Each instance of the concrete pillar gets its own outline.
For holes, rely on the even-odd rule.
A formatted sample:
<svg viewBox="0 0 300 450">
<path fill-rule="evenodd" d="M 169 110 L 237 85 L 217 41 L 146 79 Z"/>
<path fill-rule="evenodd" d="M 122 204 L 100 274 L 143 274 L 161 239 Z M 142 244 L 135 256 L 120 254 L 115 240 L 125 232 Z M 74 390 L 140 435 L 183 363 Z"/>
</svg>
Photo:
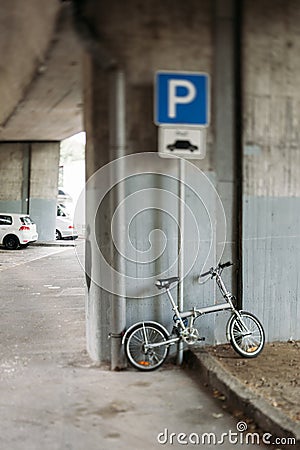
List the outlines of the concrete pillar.
<svg viewBox="0 0 300 450">
<path fill-rule="evenodd" d="M 30 186 L 29 213 L 37 225 L 40 241 L 51 241 L 55 240 L 55 232 L 56 210 L 58 186 L 58 174 L 60 150 L 60 142 L 36 142 L 31 144 Z"/>
<path fill-rule="evenodd" d="M 26 195 L 28 188 L 28 179 L 23 184 L 23 172 L 25 169 L 22 162 L 26 160 L 26 166 L 28 162 L 27 145 L 22 143 L 0 143 L 0 211 L 5 212 L 27 212 Z M 27 169 L 27 175 L 28 173 L 28 167 Z"/>
<path fill-rule="evenodd" d="M 17 142 L 13 143 L 0 143 L 0 210 L 4 212 L 29 213 L 34 221 L 36 222 L 40 241 L 53 241 L 55 237 L 56 203 L 57 199 L 59 157 L 60 145 L 58 142 Z"/>
<path fill-rule="evenodd" d="M 215 86 L 213 33 L 214 27 L 214 13 L 213 2 L 206 0 L 196 1 L 192 0 L 172 2 L 172 8 L 166 3 L 156 0 L 150 2 L 113 0 L 105 5 L 93 0 L 89 0 L 77 10 L 76 20 L 86 52 L 84 63 L 85 97 L 85 128 L 87 133 L 86 162 L 87 180 L 116 156 L 111 145 L 111 127 L 109 123 L 110 69 L 120 68 L 124 71 L 126 79 L 126 153 L 157 152 L 157 128 L 153 122 L 153 107 L 154 75 L 157 70 L 202 71 L 212 74 L 212 88 L 222 92 L 226 84 L 226 92 L 222 98 L 225 104 L 215 103 L 217 108 L 222 108 L 218 114 L 218 123 L 215 129 L 215 113 L 213 109 L 212 124 L 208 131 L 207 155 L 204 160 L 195 162 L 195 166 L 201 169 L 214 184 L 218 180 L 227 203 L 228 220 L 232 220 L 233 186 L 233 115 L 231 99 L 232 89 L 232 61 L 230 53 L 232 16 L 218 15 L 220 28 L 218 29 L 219 61 L 215 64 L 219 71 L 226 71 L 226 79 L 222 82 L 220 76 Z M 95 215 L 95 208 L 99 200 L 97 186 L 90 183 L 87 190 L 87 247 L 86 251 L 87 279 L 87 340 L 88 350 L 92 358 L 101 361 L 110 360 L 110 343 L 107 337 L 111 330 L 111 306 L 115 296 L 101 287 L 101 264 L 98 248 L 100 243 L 107 262 L 114 264 L 115 253 L 112 242 L 111 231 L 112 210 L 110 200 L 106 198 Z M 143 264 L 133 261 L 126 261 L 126 271 L 134 278 L 126 286 L 127 307 L 126 312 L 126 327 L 145 317 L 162 321 L 169 329 L 173 324 L 167 299 L 146 296 L 149 290 L 147 278 L 159 272 L 158 267 L 168 269 L 166 276 L 175 276 L 178 272 L 178 230 L 166 213 L 163 217 L 149 208 L 143 215 L 136 216 L 136 220 L 130 230 L 131 243 L 137 250 L 149 248 L 149 234 L 158 227 L 166 233 L 168 243 L 167 250 L 157 264 Z M 205 206 L 210 207 L 216 201 L 206 185 L 207 193 L 200 189 L 200 194 L 209 197 L 208 205 L 203 205 L 190 189 L 186 189 L 186 203 L 195 216 L 201 232 L 201 248 L 197 260 L 185 278 L 184 291 L 184 307 L 207 304 L 215 300 L 212 282 L 200 289 L 198 282 L 199 272 L 203 266 L 205 249 L 210 247 L 205 238 L 216 222 L 214 212 L 210 218 L 210 224 L 204 223 L 207 217 Z M 140 165 L 140 176 L 133 177 L 126 182 L 126 196 L 154 187 L 177 196 L 179 169 L 178 161 L 159 159 L 159 166 L 166 176 L 147 174 L 143 175 L 143 171 L 151 170 L 151 165 Z M 209 343 L 215 342 L 213 318 L 204 320 L 201 328 Z M 187 224 L 185 238 L 185 247 L 187 252 L 198 246 L 197 237 Z M 168 210 L 168 203 L 156 193 L 155 198 L 163 210 Z M 225 50 L 230 59 L 226 67 L 222 67 L 221 53 Z M 140 209 L 147 208 L 147 194 L 140 203 Z M 214 144 L 215 132 L 219 133 L 216 155 Z M 225 29 L 227 41 L 222 48 L 223 25 Z M 137 300 L 133 296 L 145 292 L 145 298 Z M 96 230 L 96 240 L 90 236 L 90 228 Z M 215 262 L 218 249 L 214 248 L 215 254 L 210 264 Z M 157 234 L 152 246 L 160 244 Z M 222 139 L 226 139 L 226 150 L 222 145 Z M 228 244 L 227 252 L 231 257 L 231 248 Z M 228 157 L 225 168 L 221 163 Z M 187 181 L 191 181 L 187 170 Z M 129 19 L 124 22 L 124 15 Z"/>
</svg>

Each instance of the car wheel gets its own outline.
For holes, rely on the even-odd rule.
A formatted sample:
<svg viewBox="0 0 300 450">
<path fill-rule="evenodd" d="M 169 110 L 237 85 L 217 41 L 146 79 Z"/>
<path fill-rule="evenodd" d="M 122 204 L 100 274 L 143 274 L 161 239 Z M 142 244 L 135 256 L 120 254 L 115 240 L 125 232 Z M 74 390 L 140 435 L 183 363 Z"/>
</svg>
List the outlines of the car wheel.
<svg viewBox="0 0 300 450">
<path fill-rule="evenodd" d="M 56 240 L 61 240 L 62 238 L 62 236 L 60 232 L 58 231 L 60 230 L 56 230 Z"/>
<path fill-rule="evenodd" d="M 14 250 L 18 248 L 20 244 L 19 241 L 19 239 L 14 235 L 9 235 L 5 237 L 4 244 L 5 248 L 9 250 Z"/>
</svg>

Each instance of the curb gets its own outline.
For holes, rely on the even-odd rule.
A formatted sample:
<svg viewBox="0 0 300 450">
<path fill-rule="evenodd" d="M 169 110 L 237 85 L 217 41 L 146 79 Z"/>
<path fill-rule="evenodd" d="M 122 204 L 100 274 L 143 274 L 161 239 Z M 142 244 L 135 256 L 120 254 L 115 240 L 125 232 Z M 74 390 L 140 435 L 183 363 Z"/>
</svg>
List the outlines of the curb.
<svg viewBox="0 0 300 450">
<path fill-rule="evenodd" d="M 300 426 L 294 422 L 288 417 L 265 401 L 264 399 L 254 393 L 223 367 L 216 358 L 211 355 L 204 349 L 194 349 L 194 351 L 188 350 L 185 354 L 185 361 L 190 369 L 196 370 L 201 379 L 201 384 L 206 383 L 212 388 L 216 389 L 226 396 L 230 407 L 241 409 L 247 415 L 252 418 L 263 431 L 271 433 L 274 437 L 285 438 L 294 438 L 296 442 L 292 445 L 285 445 L 281 444 L 281 448 L 300 448 Z"/>
<path fill-rule="evenodd" d="M 72 242 L 73 243 L 63 242 L 58 242 L 54 241 L 52 242 L 36 242 L 31 244 L 31 246 L 35 246 L 50 247 L 75 247 L 76 245 L 76 244 Z"/>
</svg>

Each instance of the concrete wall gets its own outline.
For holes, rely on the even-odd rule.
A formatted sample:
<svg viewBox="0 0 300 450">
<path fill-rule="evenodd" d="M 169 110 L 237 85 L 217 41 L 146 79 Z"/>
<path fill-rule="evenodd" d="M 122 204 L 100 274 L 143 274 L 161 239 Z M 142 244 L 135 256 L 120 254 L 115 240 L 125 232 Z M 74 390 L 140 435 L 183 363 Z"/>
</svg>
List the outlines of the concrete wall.
<svg viewBox="0 0 300 450">
<path fill-rule="evenodd" d="M 268 340 L 300 339 L 299 314 L 299 267 L 300 261 L 299 238 L 300 196 L 300 141 L 299 137 L 300 121 L 300 46 L 299 32 L 300 14 L 300 2 L 293 0 L 263 0 L 259 2 L 245 1 L 243 37 L 243 73 L 244 131 L 243 135 L 244 169 L 243 200 L 244 308 L 256 312 L 265 324 Z"/>
<path fill-rule="evenodd" d="M 257 314 L 265 326 L 268 340 L 299 338 L 298 316 L 298 266 L 299 178 L 298 174 L 299 152 L 299 26 L 300 11 L 299 2 L 282 0 L 254 2 L 246 0 L 242 3 L 242 42 L 237 33 L 240 19 L 233 7 L 235 2 L 214 1 L 161 2 L 154 0 L 147 3 L 135 0 L 125 3 L 114 0 L 104 7 L 91 0 L 86 2 L 83 16 L 87 30 L 90 24 L 98 37 L 98 46 L 91 47 L 85 62 L 86 102 L 85 116 L 87 135 L 87 177 L 91 176 L 100 167 L 115 157 L 115 149 L 111 144 L 110 94 L 112 90 L 109 73 L 103 69 L 105 65 L 114 62 L 114 66 L 124 71 L 126 79 L 126 153 L 157 151 L 157 133 L 153 121 L 153 77 L 156 70 L 197 70 L 209 72 L 212 77 L 212 119 L 208 134 L 206 159 L 196 164 L 214 181 L 223 202 L 229 227 L 224 258 L 236 260 L 241 248 L 244 286 L 243 307 Z M 93 358 L 109 358 L 109 344 L 101 341 L 110 330 L 109 316 L 114 296 L 94 286 L 88 296 L 88 344 Z M 144 316 L 158 318 L 169 325 L 165 306 L 158 305 L 153 298 L 137 303 L 133 298 L 139 282 L 143 285 L 146 273 L 156 269 L 150 265 L 139 268 L 128 263 L 125 267 L 139 275 L 134 283 L 127 287 L 127 325 Z M 199 265 L 199 259 L 185 280 L 185 306 L 189 307 L 197 298 L 197 303 L 204 304 L 213 292 L 199 287 L 194 281 Z M 160 221 L 150 214 L 146 226 L 145 219 L 139 218 L 132 236 L 138 248 L 147 246 L 151 226 Z M 224 322 L 221 315 L 208 324 L 209 343 L 223 341 Z M 105 221 L 97 221 L 99 238 L 105 240 L 108 260 L 111 256 L 109 238 L 111 213 L 105 216 Z M 127 187 L 130 193 L 150 181 L 145 179 Z M 160 264 L 170 264 L 174 255 L 169 250 Z M 171 225 L 166 227 L 171 241 L 175 239 L 176 232 Z M 172 190 L 170 181 L 161 182 L 167 190 Z M 175 175 L 176 167 L 169 161 L 169 171 Z M 234 287 L 234 279 L 227 275 L 228 284 Z M 125 15 L 129 18 L 125 25 L 122 19 Z M 242 229 L 242 235 L 237 237 L 237 229 Z M 242 87 L 240 91 L 239 77 L 241 73 Z M 241 55 L 236 54 L 241 44 Z M 241 137 L 242 149 L 237 144 Z M 243 174 L 243 185 L 238 184 Z M 191 200 L 190 205 L 195 209 L 195 203 Z"/>
<path fill-rule="evenodd" d="M 55 239 L 55 226 L 58 180 L 58 174 L 60 143 L 0 143 L 0 210 L 4 212 L 29 213 L 37 225 L 40 241 L 51 241 Z"/>
</svg>

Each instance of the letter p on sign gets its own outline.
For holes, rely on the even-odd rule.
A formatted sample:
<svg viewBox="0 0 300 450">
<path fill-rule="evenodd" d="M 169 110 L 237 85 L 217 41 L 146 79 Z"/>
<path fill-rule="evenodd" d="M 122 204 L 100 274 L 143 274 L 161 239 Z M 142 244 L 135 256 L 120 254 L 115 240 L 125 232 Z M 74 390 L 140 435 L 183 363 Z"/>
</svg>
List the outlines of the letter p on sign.
<svg viewBox="0 0 300 450">
<path fill-rule="evenodd" d="M 196 126 L 201 127 L 205 127 L 209 125 L 209 76 L 203 73 L 187 72 L 168 72 L 162 71 L 156 73 L 155 90 L 155 123 L 158 125 L 170 125 L 175 124 Z"/>
<path fill-rule="evenodd" d="M 169 96 L 168 108 L 169 106 L 168 115 L 171 118 L 176 118 L 176 108 L 177 104 L 189 104 L 195 99 L 196 93 L 195 85 L 189 81 L 182 79 L 183 80 L 170 79 L 168 83 L 169 87 L 168 97 Z M 179 95 L 179 89 L 183 87 L 186 91 L 186 95 Z"/>
</svg>

